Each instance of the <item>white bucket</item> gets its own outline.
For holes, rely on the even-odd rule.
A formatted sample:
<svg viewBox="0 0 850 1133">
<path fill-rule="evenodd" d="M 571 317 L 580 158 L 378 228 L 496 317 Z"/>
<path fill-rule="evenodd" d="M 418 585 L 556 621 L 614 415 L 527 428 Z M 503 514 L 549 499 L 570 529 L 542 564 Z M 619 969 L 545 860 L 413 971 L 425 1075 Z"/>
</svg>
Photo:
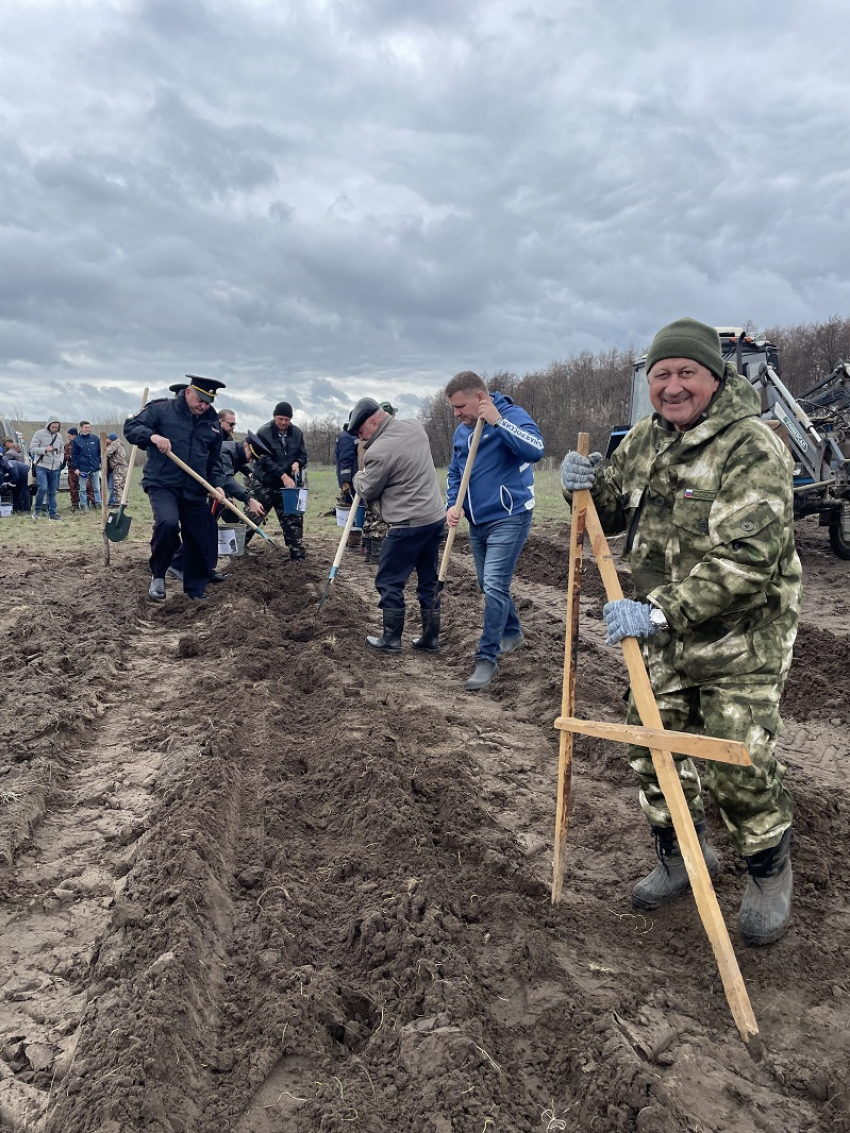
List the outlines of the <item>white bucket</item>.
<svg viewBox="0 0 850 1133">
<path fill-rule="evenodd" d="M 232 556 L 237 557 L 244 554 L 247 529 L 246 524 L 232 524 L 228 525 L 221 525 L 218 530 L 218 556 Z"/>
<path fill-rule="evenodd" d="M 0 504 L 0 518 L 12 516 L 13 512 L 13 508 L 12 504 Z"/>
<path fill-rule="evenodd" d="M 343 528 L 346 526 L 350 513 L 351 508 L 346 508 L 336 507 L 336 516 L 337 526 Z M 352 530 L 362 530 L 365 519 L 365 505 L 361 503 L 358 506 Z"/>
</svg>

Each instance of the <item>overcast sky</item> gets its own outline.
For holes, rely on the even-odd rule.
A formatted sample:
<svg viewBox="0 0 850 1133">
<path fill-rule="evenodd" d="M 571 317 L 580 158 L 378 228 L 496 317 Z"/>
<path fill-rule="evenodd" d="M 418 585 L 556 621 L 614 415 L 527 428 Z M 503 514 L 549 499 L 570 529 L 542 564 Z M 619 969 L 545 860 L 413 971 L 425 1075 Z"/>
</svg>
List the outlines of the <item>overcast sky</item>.
<svg viewBox="0 0 850 1133">
<path fill-rule="evenodd" d="M 679 0 L 338 0 L 152 0 L 1 0 L 0 5 L 0 414 L 39 419 L 56 410 L 65 422 L 134 411 L 147 384 L 155 395 L 190 371 L 228 382 L 218 402 L 238 410 L 240 427 L 260 424 L 283 397 L 304 414 L 345 416 L 359 395 L 390 397 L 407 414 L 459 369 L 529 371 L 587 349 L 645 347 L 659 325 L 686 314 L 720 324 L 784 325 L 850 314 L 850 69 L 850 7 L 845 0 L 690 2 Z"/>
</svg>

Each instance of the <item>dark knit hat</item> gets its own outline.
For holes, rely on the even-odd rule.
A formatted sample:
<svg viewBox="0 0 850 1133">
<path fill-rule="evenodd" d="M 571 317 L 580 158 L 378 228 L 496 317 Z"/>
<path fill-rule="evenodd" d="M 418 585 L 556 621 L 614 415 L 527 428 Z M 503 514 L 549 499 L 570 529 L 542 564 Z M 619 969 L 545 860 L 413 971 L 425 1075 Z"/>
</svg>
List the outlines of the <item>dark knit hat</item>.
<svg viewBox="0 0 850 1133">
<path fill-rule="evenodd" d="M 369 397 L 365 397 L 358 400 L 351 412 L 348 423 L 348 432 L 356 437 L 360 429 L 366 420 L 372 416 L 382 408 L 375 399 Z"/>
<path fill-rule="evenodd" d="M 722 355 L 719 336 L 716 329 L 691 318 L 682 318 L 671 323 L 664 327 L 655 335 L 646 357 L 647 374 L 658 361 L 668 358 L 685 358 L 693 360 L 708 368 L 717 378 L 724 378 L 725 363 Z"/>
<path fill-rule="evenodd" d="M 286 401 L 281 401 L 274 406 L 273 416 L 284 416 L 291 419 L 293 415 L 293 410 L 291 404 Z"/>
</svg>

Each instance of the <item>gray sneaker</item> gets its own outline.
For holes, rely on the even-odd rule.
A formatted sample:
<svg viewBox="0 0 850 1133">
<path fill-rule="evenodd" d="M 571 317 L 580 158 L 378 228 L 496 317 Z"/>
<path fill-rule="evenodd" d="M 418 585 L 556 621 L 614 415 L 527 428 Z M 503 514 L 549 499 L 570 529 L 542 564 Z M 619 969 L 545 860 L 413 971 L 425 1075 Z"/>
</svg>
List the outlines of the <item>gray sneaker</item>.
<svg viewBox="0 0 850 1133">
<path fill-rule="evenodd" d="M 496 675 L 498 668 L 497 663 L 484 658 L 480 658 L 475 660 L 475 667 L 473 673 L 467 680 L 464 686 L 467 691 L 477 691 L 481 690 L 489 685 Z"/>
<path fill-rule="evenodd" d="M 58 515 L 54 516 L 49 516 L 49 521 L 61 521 L 61 517 Z"/>
</svg>

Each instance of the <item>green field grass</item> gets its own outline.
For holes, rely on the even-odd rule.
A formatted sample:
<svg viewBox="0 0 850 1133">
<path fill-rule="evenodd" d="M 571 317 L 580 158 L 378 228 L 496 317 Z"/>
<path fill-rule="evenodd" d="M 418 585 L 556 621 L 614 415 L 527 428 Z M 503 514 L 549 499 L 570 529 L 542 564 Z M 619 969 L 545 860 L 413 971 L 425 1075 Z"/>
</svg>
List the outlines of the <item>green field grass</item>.
<svg viewBox="0 0 850 1133">
<path fill-rule="evenodd" d="M 59 493 L 59 512 L 63 522 L 54 524 L 45 519 L 34 521 L 27 516 L 17 515 L 0 519 L 0 547 L 23 547 L 36 549 L 48 547 L 67 548 L 95 545 L 103 541 L 102 514 L 99 510 L 72 514 L 68 492 Z M 309 542 L 311 535 L 335 540 L 342 534 L 336 522 L 335 510 L 338 491 L 334 469 L 328 466 L 309 466 L 308 471 L 309 492 L 307 513 L 305 517 L 305 539 Z M 539 472 L 536 477 L 536 491 L 535 526 L 548 528 L 567 526 L 568 510 L 560 491 L 559 475 L 557 470 Z M 151 532 L 151 512 L 147 498 L 140 485 L 141 473 L 137 467 L 134 475 L 127 509 L 132 521 L 127 543 L 148 543 Z M 272 517 L 266 525 L 270 535 L 280 534 L 276 518 Z M 445 484 L 445 470 L 438 470 L 438 478 L 441 486 Z"/>
</svg>

